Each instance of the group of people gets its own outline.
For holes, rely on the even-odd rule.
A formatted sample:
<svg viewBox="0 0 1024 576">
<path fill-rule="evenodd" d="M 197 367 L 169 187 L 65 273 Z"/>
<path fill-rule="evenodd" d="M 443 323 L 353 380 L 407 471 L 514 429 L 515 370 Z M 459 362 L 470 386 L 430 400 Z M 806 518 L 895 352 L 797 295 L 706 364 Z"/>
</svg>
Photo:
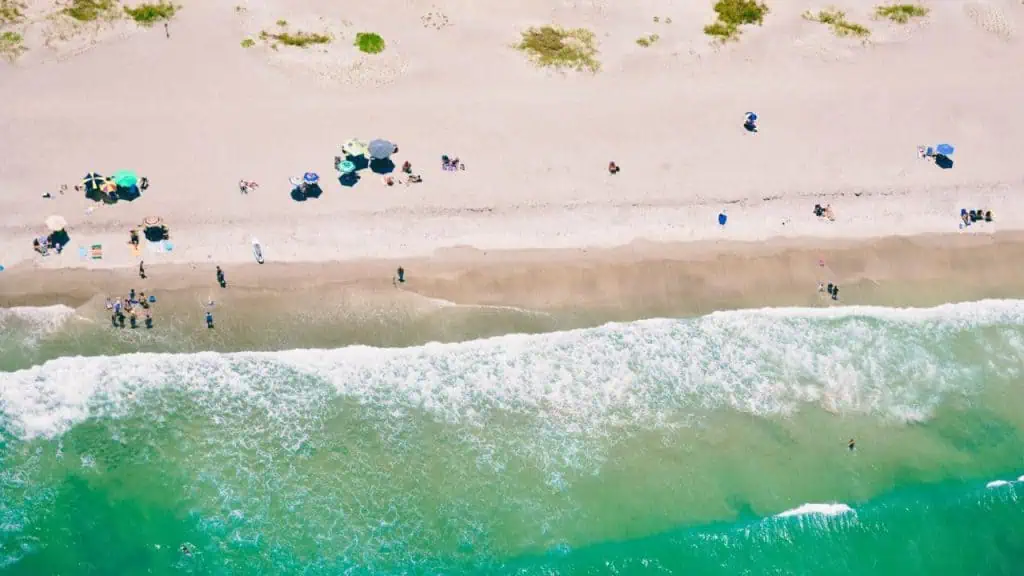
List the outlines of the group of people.
<svg viewBox="0 0 1024 576">
<path fill-rule="evenodd" d="M 832 282 L 829 282 L 827 285 L 823 283 L 819 283 L 818 288 L 819 292 L 826 292 L 830 296 L 833 301 L 839 301 L 839 285 Z"/>
<path fill-rule="evenodd" d="M 68 242 L 67 234 L 62 229 L 61 234 L 56 233 L 45 236 L 41 236 L 33 239 L 33 250 L 43 256 L 49 255 L 50 250 L 54 250 L 59 255 Z"/>
<path fill-rule="evenodd" d="M 458 157 L 450 157 L 446 154 L 441 157 L 442 165 L 442 169 L 445 171 L 454 171 L 465 170 L 465 166 Z"/>
<path fill-rule="evenodd" d="M 138 317 L 140 308 L 144 317 L 143 323 L 147 329 L 153 329 L 153 320 L 150 307 L 157 300 L 152 296 L 147 297 L 143 291 L 137 295 L 134 287 L 125 298 L 106 299 L 105 308 L 111 312 L 111 325 L 115 328 L 126 328 L 126 317 L 132 330 L 138 327 Z"/>
<path fill-rule="evenodd" d="M 962 223 L 961 227 L 968 226 L 976 222 L 993 222 L 993 214 L 991 210 L 971 209 L 972 210 L 962 209 L 960 213 Z"/>
<path fill-rule="evenodd" d="M 821 218 L 825 218 L 831 221 L 835 221 L 835 215 L 830 205 L 823 206 L 819 204 L 815 204 L 814 209 L 814 213 L 816 217 Z"/>
</svg>

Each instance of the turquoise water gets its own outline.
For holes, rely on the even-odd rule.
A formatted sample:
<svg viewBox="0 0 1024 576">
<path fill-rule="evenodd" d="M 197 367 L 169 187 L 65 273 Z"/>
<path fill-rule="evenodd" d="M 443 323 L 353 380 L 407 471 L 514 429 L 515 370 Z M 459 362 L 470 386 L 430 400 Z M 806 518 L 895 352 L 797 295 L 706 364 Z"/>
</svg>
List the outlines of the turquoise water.
<svg viewBox="0 0 1024 576">
<path fill-rule="evenodd" d="M 264 352 L 64 356 L 0 374 L 0 572 L 21 574 L 1018 574 L 1024 562 L 1024 387 L 1024 301 L 989 301 L 915 310 L 877 308 L 775 309 L 720 313 L 692 319 L 642 321 L 582 330 L 390 349 L 362 347 Z M 79 332 L 69 341 L 66 312 L 24 310 L 6 315 L 0 351 L 6 366 L 22 366 L 25 355 L 60 342 L 70 355 L 89 341 Z"/>
</svg>

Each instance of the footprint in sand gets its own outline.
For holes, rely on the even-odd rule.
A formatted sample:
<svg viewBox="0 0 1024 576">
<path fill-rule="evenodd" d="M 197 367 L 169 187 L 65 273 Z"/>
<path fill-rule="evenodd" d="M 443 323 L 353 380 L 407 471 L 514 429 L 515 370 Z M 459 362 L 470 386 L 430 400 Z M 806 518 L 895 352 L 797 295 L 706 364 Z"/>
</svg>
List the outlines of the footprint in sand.
<svg viewBox="0 0 1024 576">
<path fill-rule="evenodd" d="M 983 2 L 971 2 L 964 5 L 964 13 L 979 27 L 985 31 L 1007 40 L 1011 39 L 1015 34 L 1015 29 L 1013 24 L 999 7 Z"/>
</svg>

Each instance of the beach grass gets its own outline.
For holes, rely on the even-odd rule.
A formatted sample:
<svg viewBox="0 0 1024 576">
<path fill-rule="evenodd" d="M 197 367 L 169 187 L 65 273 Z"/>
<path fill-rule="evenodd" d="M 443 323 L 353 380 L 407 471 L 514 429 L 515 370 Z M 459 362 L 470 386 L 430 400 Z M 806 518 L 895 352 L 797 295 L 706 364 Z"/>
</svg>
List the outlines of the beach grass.
<svg viewBox="0 0 1024 576">
<path fill-rule="evenodd" d="M 287 20 L 281 19 L 280 19 L 276 21 L 276 25 L 280 27 L 286 27 L 289 25 L 288 24 Z"/>
<path fill-rule="evenodd" d="M 116 0 L 71 0 L 70 4 L 61 9 L 61 13 L 79 22 L 91 22 L 101 19 L 107 19 L 114 18 L 117 13 L 117 4 Z"/>
<path fill-rule="evenodd" d="M 915 4 L 895 4 L 891 5 L 881 5 L 876 7 L 875 11 L 875 15 L 880 18 L 885 18 L 897 23 L 904 24 L 908 22 L 913 18 L 925 17 L 929 12 L 929 9 L 923 6 Z"/>
<path fill-rule="evenodd" d="M 595 34 L 585 28 L 567 29 L 549 25 L 540 27 L 532 27 L 521 33 L 522 39 L 515 47 L 528 55 L 537 66 L 564 69 L 585 70 L 596 72 L 600 69 L 600 64 L 596 59 L 597 52 Z"/>
<path fill-rule="evenodd" d="M 137 23 L 144 26 L 151 26 L 159 21 L 170 21 L 181 7 L 168 1 L 161 0 L 160 2 L 139 4 L 133 7 L 125 6 L 124 9 L 125 13 Z"/>
<path fill-rule="evenodd" d="M 0 25 L 8 25 L 20 23 L 25 19 L 24 12 L 26 7 L 24 2 L 20 0 L 0 0 Z"/>
<path fill-rule="evenodd" d="M 273 42 L 272 47 L 276 47 L 279 44 L 295 47 L 304 48 L 314 45 L 329 44 L 332 40 L 331 36 L 324 34 L 307 32 L 303 31 L 272 33 L 265 31 L 261 31 L 260 35 L 260 39 Z"/>
<path fill-rule="evenodd" d="M 361 32 L 356 34 L 354 45 L 362 52 L 370 54 L 377 54 L 383 51 L 386 45 L 384 39 L 378 34 L 370 32 Z"/>
<path fill-rule="evenodd" d="M 649 47 L 655 43 L 660 39 L 659 35 L 655 34 L 650 35 L 641 37 L 636 40 L 636 44 L 642 47 Z"/>
<path fill-rule="evenodd" d="M 769 12 L 768 6 L 755 0 L 717 0 L 714 6 L 717 18 L 715 22 L 704 27 L 704 33 L 721 41 L 736 40 L 740 33 L 740 26 L 747 25 L 762 25 L 764 18 Z"/>
<path fill-rule="evenodd" d="M 246 38 L 241 41 L 241 46 L 244 48 L 250 48 L 254 46 L 256 41 L 251 38 Z"/>
<path fill-rule="evenodd" d="M 0 34 L 0 56 L 12 61 L 18 58 L 26 50 L 23 44 L 23 37 L 18 33 L 11 31 L 5 31 Z"/>
<path fill-rule="evenodd" d="M 803 14 L 804 19 L 829 25 L 837 36 L 844 37 L 852 36 L 861 37 L 866 37 L 870 35 L 870 30 L 862 25 L 848 21 L 844 12 L 836 9 L 826 9 L 815 12 L 808 11 Z"/>
</svg>

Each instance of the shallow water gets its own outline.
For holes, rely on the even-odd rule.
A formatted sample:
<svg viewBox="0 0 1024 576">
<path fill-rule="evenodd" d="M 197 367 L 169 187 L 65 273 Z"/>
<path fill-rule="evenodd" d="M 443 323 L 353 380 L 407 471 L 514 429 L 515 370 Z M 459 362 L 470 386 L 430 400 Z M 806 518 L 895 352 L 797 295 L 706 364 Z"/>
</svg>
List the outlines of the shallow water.
<svg viewBox="0 0 1024 576">
<path fill-rule="evenodd" d="M 280 574 L 514 573 L 519 574 L 693 573 L 708 574 L 1013 574 L 1024 555 L 1024 509 L 1021 504 L 1024 436 L 1024 301 L 988 301 L 914 310 L 862 307 L 725 312 L 692 319 L 642 321 L 581 330 L 389 349 L 358 347 L 261 352 L 145 353 L 49 359 L 58 341 L 70 355 L 96 343 L 78 332 L 69 309 L 8 311 L 0 354 L 8 367 L 31 366 L 0 374 L 0 459 L 0 565 L 12 574 Z"/>
</svg>

